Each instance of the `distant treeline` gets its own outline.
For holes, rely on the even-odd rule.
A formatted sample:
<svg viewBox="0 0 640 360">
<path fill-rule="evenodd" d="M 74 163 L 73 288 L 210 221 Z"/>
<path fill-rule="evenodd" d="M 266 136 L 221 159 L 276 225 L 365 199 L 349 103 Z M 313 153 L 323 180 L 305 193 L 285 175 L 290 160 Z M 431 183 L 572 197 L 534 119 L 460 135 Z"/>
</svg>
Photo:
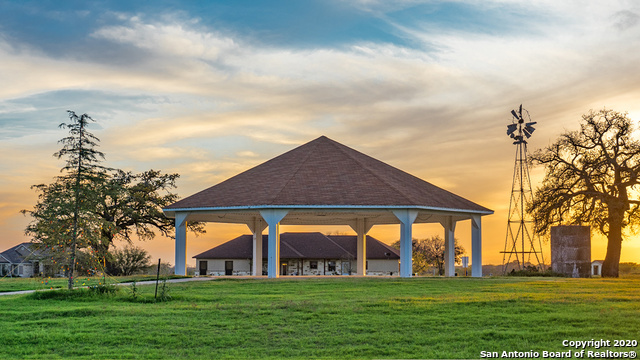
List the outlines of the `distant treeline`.
<svg viewBox="0 0 640 360">
<path fill-rule="evenodd" d="M 619 266 L 619 276 L 636 275 L 640 275 L 640 264 L 632 262 L 621 262 Z M 502 265 L 483 265 L 483 276 L 498 276 L 502 275 Z M 548 264 L 547 267 L 551 267 Z"/>
</svg>

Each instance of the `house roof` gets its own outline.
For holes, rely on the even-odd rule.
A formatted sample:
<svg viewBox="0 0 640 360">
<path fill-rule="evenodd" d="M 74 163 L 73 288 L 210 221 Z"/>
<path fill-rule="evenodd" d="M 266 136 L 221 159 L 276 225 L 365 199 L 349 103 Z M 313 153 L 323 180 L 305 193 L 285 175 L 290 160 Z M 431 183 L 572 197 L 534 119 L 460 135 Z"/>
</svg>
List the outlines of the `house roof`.
<svg viewBox="0 0 640 360">
<path fill-rule="evenodd" d="M 399 259 L 399 250 L 392 247 L 370 236 L 367 235 L 366 254 L 367 259 Z M 328 235 L 328 237 L 352 254 L 357 254 L 357 237 L 354 235 Z"/>
<path fill-rule="evenodd" d="M 220 183 L 177 202 L 165 208 L 166 211 L 269 207 L 291 206 L 360 207 L 414 207 L 468 211 L 489 214 L 493 211 L 472 202 L 403 171 L 323 136 L 316 139 L 228 179 Z"/>
<path fill-rule="evenodd" d="M 325 235 L 318 232 L 309 232 L 305 233 L 284 233 L 280 235 L 280 259 L 355 259 L 357 252 L 357 237 L 353 235 Z M 253 235 L 242 235 L 193 257 L 197 259 L 252 259 L 253 243 Z M 367 236 L 367 259 L 399 259 L 399 251 L 370 236 Z M 263 234 L 262 250 L 263 258 L 267 259 L 268 251 L 268 236 Z"/>
<path fill-rule="evenodd" d="M 24 242 L 13 247 L 1 253 L 0 254 L 0 263 L 4 263 L 17 264 L 39 259 L 39 252 L 35 249 L 34 244 L 28 242 Z"/>
</svg>

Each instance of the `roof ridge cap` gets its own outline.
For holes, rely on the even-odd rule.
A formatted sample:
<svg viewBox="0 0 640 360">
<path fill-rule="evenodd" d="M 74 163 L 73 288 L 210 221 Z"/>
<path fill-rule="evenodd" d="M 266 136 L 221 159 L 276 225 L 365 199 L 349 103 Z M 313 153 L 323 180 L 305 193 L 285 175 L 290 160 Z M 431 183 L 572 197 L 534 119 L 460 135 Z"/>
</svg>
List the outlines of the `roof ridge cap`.
<svg viewBox="0 0 640 360">
<path fill-rule="evenodd" d="M 292 174 L 289 179 L 285 181 L 283 186 L 279 189 L 277 193 L 271 200 L 272 204 L 275 198 L 276 200 L 292 180 L 300 170 L 309 158 L 311 155 L 312 151 L 308 151 L 303 161 L 301 161 L 297 168 Z M 311 142 L 306 144 L 309 145 L 313 142 L 313 148 L 317 147 L 316 139 Z M 299 147 L 295 149 L 298 149 L 302 146 Z"/>
<path fill-rule="evenodd" d="M 331 242 L 341 249 L 346 253 L 355 258 L 356 258 L 356 255 L 353 254 L 348 251 L 343 247 L 336 242 L 327 235 L 322 234 L 324 235 L 323 236 L 329 240 Z"/>
<path fill-rule="evenodd" d="M 283 244 L 300 256 L 302 258 L 306 257 L 305 256 L 294 248 L 293 246 L 283 239 L 280 239 L 281 246 Z"/>
<path fill-rule="evenodd" d="M 356 162 L 369 172 L 372 175 L 378 179 L 382 182 L 390 187 L 408 201 L 409 203 L 414 204 L 414 201 L 410 200 L 412 199 L 404 193 L 395 186 L 391 184 L 387 181 L 380 177 L 377 172 L 373 171 L 365 164 L 364 164 L 358 159 L 354 157 L 343 149 L 339 147 L 334 144 L 331 144 L 336 148 L 350 158 Z M 387 166 L 390 166 L 397 170 L 397 168 L 394 167 L 386 163 L 371 157 L 354 149 L 348 148 L 361 154 L 371 158 Z M 398 170 L 404 172 L 403 170 L 399 169 Z M 346 147 L 345 145 L 339 144 L 341 145 Z"/>
<path fill-rule="evenodd" d="M 340 145 L 356 152 L 374 160 L 401 172 L 411 177 L 415 178 L 436 188 L 440 191 L 445 192 L 455 197 L 482 208 L 488 210 L 489 209 L 448 190 L 444 189 L 425 180 L 403 170 L 393 166 L 366 154 L 330 139 L 328 139 L 332 142 Z M 399 194 L 407 200 L 412 204 L 415 204 L 415 202 L 411 200 L 411 196 L 406 195 L 403 191 L 399 189 L 379 176 L 377 172 L 373 171 L 367 166 L 349 154 L 340 147 L 336 146 L 339 150 L 359 164 L 375 177 L 395 190 Z"/>
</svg>

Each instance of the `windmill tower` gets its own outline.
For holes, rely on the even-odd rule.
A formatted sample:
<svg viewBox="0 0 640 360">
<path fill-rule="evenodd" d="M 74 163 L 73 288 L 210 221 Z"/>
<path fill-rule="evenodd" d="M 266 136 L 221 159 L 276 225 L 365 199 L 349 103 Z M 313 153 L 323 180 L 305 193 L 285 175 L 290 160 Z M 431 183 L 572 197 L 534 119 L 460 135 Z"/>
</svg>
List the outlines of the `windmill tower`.
<svg viewBox="0 0 640 360">
<path fill-rule="evenodd" d="M 527 262 L 541 270 L 544 263 L 540 238 L 534 236 L 531 226 L 533 222 L 527 213 L 525 208 L 532 200 L 532 191 L 527 160 L 527 141 L 535 130 L 533 126 L 537 122 L 532 122 L 527 110 L 520 105 L 519 110 L 512 110 L 513 122 L 507 126 L 507 135 L 514 139 L 513 143 L 516 147 L 515 163 L 514 168 L 505 246 L 503 253 L 503 274 L 513 270 L 524 270 Z"/>
</svg>

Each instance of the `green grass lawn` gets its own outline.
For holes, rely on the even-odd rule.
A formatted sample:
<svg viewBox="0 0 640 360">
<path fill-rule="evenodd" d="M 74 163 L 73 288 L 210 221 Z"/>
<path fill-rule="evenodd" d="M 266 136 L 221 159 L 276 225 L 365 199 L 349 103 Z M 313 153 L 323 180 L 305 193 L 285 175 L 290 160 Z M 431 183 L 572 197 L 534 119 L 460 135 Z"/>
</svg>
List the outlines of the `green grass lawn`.
<svg viewBox="0 0 640 360">
<path fill-rule="evenodd" d="M 223 280 L 169 284 L 172 301 L 152 302 L 155 286 L 140 286 L 138 301 L 131 300 L 130 286 L 124 286 L 116 295 L 37 299 L 32 295 L 0 296 L 0 358 L 170 359 L 254 358 L 480 358 L 482 351 L 567 351 L 561 340 L 619 339 L 640 340 L 640 277 L 623 279 L 475 278 L 364 278 L 249 280 Z M 613 350 L 639 350 L 635 348 L 618 349 Z"/>
<path fill-rule="evenodd" d="M 0 280 L 0 293 L 5 292 L 10 292 L 26 290 L 40 290 L 68 288 L 68 278 L 62 278 L 58 277 L 54 278 L 48 277 L 43 278 L 39 277 L 29 278 L 17 278 L 2 277 Z M 100 277 L 76 277 L 73 282 L 75 287 L 81 287 L 101 285 L 106 281 L 107 284 L 122 283 L 126 283 L 134 281 L 156 280 L 156 275 L 134 275 L 132 276 L 115 277 L 107 276 L 106 278 Z M 161 278 L 182 278 L 185 276 L 178 276 L 174 275 L 164 276 L 161 275 Z"/>
</svg>

